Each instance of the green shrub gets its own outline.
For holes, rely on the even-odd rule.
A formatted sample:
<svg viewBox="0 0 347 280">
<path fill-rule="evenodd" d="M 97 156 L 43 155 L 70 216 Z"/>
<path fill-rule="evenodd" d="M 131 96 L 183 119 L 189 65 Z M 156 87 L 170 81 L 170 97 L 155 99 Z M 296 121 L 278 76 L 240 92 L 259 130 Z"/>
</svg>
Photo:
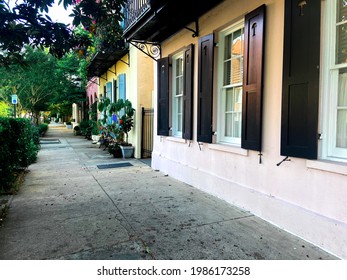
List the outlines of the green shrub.
<svg viewBox="0 0 347 280">
<path fill-rule="evenodd" d="M 48 124 L 44 123 L 40 123 L 42 124 L 39 124 L 38 128 L 38 132 L 40 136 L 44 136 L 44 135 L 48 129 Z"/>
<path fill-rule="evenodd" d="M 18 118 L 18 119 L 0 117 L 0 183 L 0 192 L 5 192 L 9 190 L 15 178 L 14 173 L 15 169 L 24 168 L 36 161 L 39 148 L 39 131 L 35 126 L 30 123 L 30 120 Z"/>
<path fill-rule="evenodd" d="M 79 125 L 80 129 L 82 134 L 84 135 L 88 132 L 87 131 L 91 129 L 92 123 L 90 120 L 82 120 Z"/>
</svg>

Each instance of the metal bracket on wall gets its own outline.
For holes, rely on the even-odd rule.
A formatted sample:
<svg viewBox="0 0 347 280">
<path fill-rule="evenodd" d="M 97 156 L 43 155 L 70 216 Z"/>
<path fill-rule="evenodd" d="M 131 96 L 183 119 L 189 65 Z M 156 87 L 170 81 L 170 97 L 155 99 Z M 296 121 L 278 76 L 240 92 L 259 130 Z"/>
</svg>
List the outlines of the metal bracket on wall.
<svg viewBox="0 0 347 280">
<path fill-rule="evenodd" d="M 117 73 L 109 69 L 107 71 L 111 72 L 112 74 L 117 75 Z"/>
<path fill-rule="evenodd" d="M 198 142 L 199 150 L 202 151 L 201 145 L 202 147 L 203 145 L 203 143 L 202 142 Z"/>
<path fill-rule="evenodd" d="M 156 61 L 161 57 L 161 46 L 159 43 L 153 42 L 149 42 L 137 40 L 131 40 L 129 43 L 151 58 Z"/>
<path fill-rule="evenodd" d="M 259 157 L 259 164 L 262 164 L 262 157 L 263 155 L 261 151 L 260 150 L 258 155 Z"/>
<path fill-rule="evenodd" d="M 198 19 L 196 19 L 195 22 L 195 30 L 191 28 L 187 27 L 183 27 L 186 29 L 192 32 L 193 32 L 192 37 L 194 38 L 199 36 L 199 26 Z"/>
<path fill-rule="evenodd" d="M 123 62 L 125 64 L 130 67 L 130 63 L 128 62 L 123 61 L 125 60 L 120 59 L 119 61 Z"/>
<path fill-rule="evenodd" d="M 106 73 L 106 78 L 105 78 L 101 76 L 99 78 L 103 79 L 103 80 L 107 81 L 107 75 Z"/>
<path fill-rule="evenodd" d="M 287 161 L 291 161 L 291 159 L 289 159 L 289 156 L 286 156 L 282 161 L 276 164 L 278 166 L 280 166 L 283 162 Z"/>
</svg>

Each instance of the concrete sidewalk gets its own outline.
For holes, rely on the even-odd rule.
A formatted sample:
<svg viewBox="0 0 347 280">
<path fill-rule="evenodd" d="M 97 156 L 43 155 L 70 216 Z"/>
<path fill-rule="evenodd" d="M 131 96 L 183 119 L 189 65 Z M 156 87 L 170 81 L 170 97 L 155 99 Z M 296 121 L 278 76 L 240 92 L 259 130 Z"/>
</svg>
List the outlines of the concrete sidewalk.
<svg viewBox="0 0 347 280">
<path fill-rule="evenodd" d="M 265 222 L 249 213 L 154 170 L 140 161 L 133 159 L 129 160 L 115 159 L 96 145 L 80 136 L 73 136 L 72 130 L 57 126 L 52 126 L 44 139 L 37 163 L 31 165 L 23 186 L 18 194 L 13 198 L 6 221 L 0 231 L 0 259 L 177 259 L 305 259 L 334 259 L 334 257 L 316 247 Z M 130 166 L 99 169 L 98 165 L 110 164 L 130 162 Z"/>
</svg>

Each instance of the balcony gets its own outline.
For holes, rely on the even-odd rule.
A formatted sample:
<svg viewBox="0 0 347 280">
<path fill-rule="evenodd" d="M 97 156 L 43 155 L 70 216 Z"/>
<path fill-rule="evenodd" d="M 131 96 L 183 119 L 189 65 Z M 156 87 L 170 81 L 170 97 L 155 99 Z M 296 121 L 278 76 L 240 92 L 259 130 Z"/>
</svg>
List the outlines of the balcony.
<svg viewBox="0 0 347 280">
<path fill-rule="evenodd" d="M 92 78 L 93 77 L 99 77 L 105 73 L 108 69 L 109 68 L 122 58 L 128 51 L 128 44 L 125 43 L 124 40 L 120 40 L 116 46 L 112 48 L 105 49 L 96 53 L 91 60 L 88 66 L 87 67 L 87 73 L 88 79 Z"/>
<path fill-rule="evenodd" d="M 207 1 L 191 0 L 128 0 L 125 6 L 124 11 L 125 20 L 124 21 L 124 30 L 123 35 L 128 41 L 135 40 L 160 43 L 191 23 L 197 21 L 199 17 L 223 1 L 224 0 L 211 0 Z"/>
</svg>

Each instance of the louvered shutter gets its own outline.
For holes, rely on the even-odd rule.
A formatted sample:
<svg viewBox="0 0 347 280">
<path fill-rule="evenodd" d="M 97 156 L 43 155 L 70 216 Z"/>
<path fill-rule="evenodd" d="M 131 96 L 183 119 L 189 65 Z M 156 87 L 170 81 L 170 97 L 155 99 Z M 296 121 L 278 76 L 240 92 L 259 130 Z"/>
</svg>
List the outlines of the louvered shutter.
<svg viewBox="0 0 347 280">
<path fill-rule="evenodd" d="M 165 57 L 158 60 L 158 91 L 157 106 L 158 110 L 157 115 L 157 135 L 168 136 L 169 134 L 169 58 Z"/>
<path fill-rule="evenodd" d="M 199 142 L 212 143 L 212 111 L 213 89 L 213 65 L 214 43 L 214 38 L 213 34 L 211 34 L 206 36 L 199 39 L 198 52 L 198 98 L 197 135 L 197 139 Z"/>
<path fill-rule="evenodd" d="M 262 103 L 263 81 L 263 58 L 265 27 L 265 4 L 245 16 L 245 33 L 244 54 L 243 85 L 242 108 L 242 128 L 241 147 L 247 149 L 261 151 L 262 125 Z"/>
<path fill-rule="evenodd" d="M 282 112 L 281 139 L 281 155 L 313 159 L 317 159 L 318 123 L 319 78 L 320 46 L 320 17 L 321 1 L 317 0 L 307 1 L 302 1 L 302 6 L 298 5 L 298 1 L 292 1 L 286 0 L 285 5 L 284 55 L 283 68 Z"/>
</svg>

